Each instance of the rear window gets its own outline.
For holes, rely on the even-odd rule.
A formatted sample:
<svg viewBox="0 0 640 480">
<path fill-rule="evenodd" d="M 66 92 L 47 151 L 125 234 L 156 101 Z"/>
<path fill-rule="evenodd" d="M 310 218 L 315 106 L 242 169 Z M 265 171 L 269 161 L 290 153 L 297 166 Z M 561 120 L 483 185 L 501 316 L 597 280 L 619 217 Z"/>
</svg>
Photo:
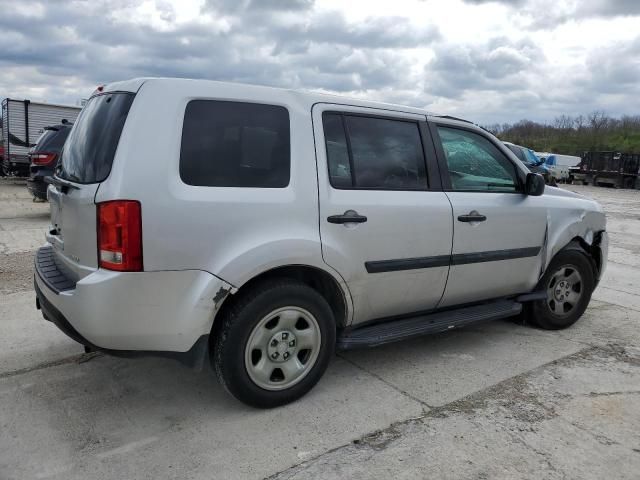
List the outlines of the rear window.
<svg viewBox="0 0 640 480">
<path fill-rule="evenodd" d="M 290 172 L 290 138 L 289 115 L 285 107 L 250 103 L 206 100 L 193 100 L 187 104 L 183 125 L 180 162 L 180 176 L 184 183 L 195 186 L 284 188 L 289 184 Z"/>
<path fill-rule="evenodd" d="M 66 179 L 79 183 L 96 183 L 101 182 L 107 178 L 110 172 L 116 150 L 124 124 L 134 98 L 134 94 L 128 93 L 109 93 L 96 96 L 90 99 L 82 110 L 73 127 L 69 136 L 62 155 L 61 164 L 62 168 L 58 175 Z"/>
<path fill-rule="evenodd" d="M 61 151 L 70 132 L 70 127 L 63 127 L 58 130 L 45 130 L 38 140 L 36 145 L 33 151 L 46 152 L 50 152 L 57 153 Z"/>
</svg>

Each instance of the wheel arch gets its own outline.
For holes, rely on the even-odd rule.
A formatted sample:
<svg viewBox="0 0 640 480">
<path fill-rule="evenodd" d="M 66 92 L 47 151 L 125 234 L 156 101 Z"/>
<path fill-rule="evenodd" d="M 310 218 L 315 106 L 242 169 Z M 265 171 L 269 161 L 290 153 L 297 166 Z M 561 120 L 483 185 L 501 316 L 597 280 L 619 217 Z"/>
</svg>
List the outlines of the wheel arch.
<svg viewBox="0 0 640 480">
<path fill-rule="evenodd" d="M 549 209 L 547 221 L 547 232 L 545 236 L 545 259 L 540 277 L 544 274 L 553 258 L 560 252 L 569 249 L 579 250 L 587 256 L 592 264 L 596 281 L 600 278 L 606 264 L 606 257 L 608 248 L 605 231 L 606 227 L 606 219 L 601 207 L 596 208 L 561 208 Z"/>
<path fill-rule="evenodd" d="M 584 254 L 588 259 L 592 267 L 594 275 L 594 279 L 597 283 L 599 279 L 602 271 L 603 263 L 603 253 L 600 247 L 601 232 L 599 232 L 591 238 L 591 244 L 583 236 L 576 236 L 572 238 L 561 248 L 556 251 L 554 255 L 550 258 L 545 270 L 545 272 L 554 256 L 564 251 L 571 250 L 578 251 Z"/>
<path fill-rule="evenodd" d="M 350 293 L 347 286 L 341 278 L 337 278 L 335 274 L 318 267 L 302 264 L 290 264 L 270 268 L 259 273 L 250 278 L 227 295 L 218 309 L 214 319 L 213 326 L 214 331 L 217 323 L 216 319 L 224 314 L 240 296 L 263 283 L 274 279 L 283 278 L 295 279 L 311 287 L 324 297 L 333 312 L 337 328 L 342 328 L 348 325 L 352 317 L 352 311 L 353 307 Z"/>
</svg>

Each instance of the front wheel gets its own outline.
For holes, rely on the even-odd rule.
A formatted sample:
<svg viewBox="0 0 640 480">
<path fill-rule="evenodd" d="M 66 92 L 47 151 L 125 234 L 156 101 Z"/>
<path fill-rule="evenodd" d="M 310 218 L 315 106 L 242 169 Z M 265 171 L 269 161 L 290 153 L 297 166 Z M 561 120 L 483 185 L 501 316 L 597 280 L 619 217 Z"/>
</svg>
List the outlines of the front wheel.
<svg viewBox="0 0 640 480">
<path fill-rule="evenodd" d="M 635 185 L 635 179 L 631 177 L 624 179 L 624 187 L 622 188 L 629 189 L 633 189 Z"/>
<path fill-rule="evenodd" d="M 243 295 L 228 309 L 218 321 L 222 322 L 215 335 L 211 359 L 218 378 L 225 388 L 235 397 L 246 404 L 261 408 L 275 407 L 294 401 L 309 391 L 318 381 L 326 369 L 334 350 L 336 337 L 335 324 L 332 311 L 325 299 L 317 291 L 302 283 L 285 278 L 266 283 Z"/>
<path fill-rule="evenodd" d="M 538 285 L 537 289 L 546 291 L 547 295 L 546 300 L 536 301 L 529 306 L 531 320 L 541 328 L 554 330 L 566 328 L 574 324 L 582 315 L 588 306 L 592 292 L 595 287 L 595 276 L 591 262 L 585 254 L 578 250 L 566 250 L 559 253 L 554 257 Z"/>
</svg>

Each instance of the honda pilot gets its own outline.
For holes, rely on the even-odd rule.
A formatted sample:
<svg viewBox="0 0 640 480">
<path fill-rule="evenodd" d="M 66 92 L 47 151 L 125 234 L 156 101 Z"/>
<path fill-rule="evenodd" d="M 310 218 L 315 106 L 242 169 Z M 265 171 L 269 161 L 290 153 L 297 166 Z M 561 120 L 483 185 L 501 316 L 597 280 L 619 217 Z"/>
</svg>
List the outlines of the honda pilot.
<svg viewBox="0 0 640 480">
<path fill-rule="evenodd" d="M 335 350 L 371 347 L 496 319 L 521 316 L 543 329 L 566 329 L 581 317 L 605 268 L 608 246 L 604 212 L 596 202 L 568 191 L 546 186 L 541 175 L 532 173 L 495 137 L 470 122 L 413 108 L 321 94 L 201 80 L 169 79 L 135 79 L 100 87 L 90 98 L 70 132 L 55 175 L 48 179 L 51 222 L 44 245 L 36 254 L 35 292 L 44 317 L 86 348 L 120 356 L 158 355 L 174 357 L 199 369 L 209 359 L 221 384 L 238 399 L 256 407 L 275 407 L 300 398 L 320 380 Z"/>
</svg>

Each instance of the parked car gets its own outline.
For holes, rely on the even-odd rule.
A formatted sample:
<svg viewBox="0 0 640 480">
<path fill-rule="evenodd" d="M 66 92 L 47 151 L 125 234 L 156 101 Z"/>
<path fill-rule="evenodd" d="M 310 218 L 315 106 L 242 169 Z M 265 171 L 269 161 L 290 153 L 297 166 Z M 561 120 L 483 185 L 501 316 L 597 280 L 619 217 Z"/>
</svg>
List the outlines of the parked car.
<svg viewBox="0 0 640 480">
<path fill-rule="evenodd" d="M 35 291 L 44 317 L 89 349 L 121 356 L 148 354 L 172 356 L 199 368 L 208 357 L 221 383 L 239 400 L 261 408 L 289 403 L 307 393 L 321 378 L 335 349 L 369 347 L 523 313 L 538 326 L 548 329 L 566 328 L 580 318 L 606 265 L 608 243 L 603 209 L 595 202 L 572 192 L 545 187 L 541 175 L 529 172 L 512 152 L 491 134 L 466 121 L 426 113 L 419 109 L 327 95 L 200 80 L 168 79 L 137 79 L 107 85 L 89 99 L 69 135 L 49 193 L 51 220 L 46 243 L 36 254 Z"/>
<path fill-rule="evenodd" d="M 44 179 L 53 175 L 61 152 L 65 142 L 71 130 L 72 124 L 64 119 L 62 124 L 44 127 L 44 131 L 37 141 L 35 146 L 29 151 L 30 169 L 30 176 L 27 182 L 27 188 L 35 198 L 45 200 L 47 199 L 47 189 L 48 185 Z"/>
<path fill-rule="evenodd" d="M 549 168 L 545 165 L 545 161 L 538 158 L 532 150 L 528 148 L 508 142 L 503 142 L 516 156 L 530 172 L 542 174 L 546 184 L 555 186 L 556 184 L 551 175 Z"/>
</svg>

